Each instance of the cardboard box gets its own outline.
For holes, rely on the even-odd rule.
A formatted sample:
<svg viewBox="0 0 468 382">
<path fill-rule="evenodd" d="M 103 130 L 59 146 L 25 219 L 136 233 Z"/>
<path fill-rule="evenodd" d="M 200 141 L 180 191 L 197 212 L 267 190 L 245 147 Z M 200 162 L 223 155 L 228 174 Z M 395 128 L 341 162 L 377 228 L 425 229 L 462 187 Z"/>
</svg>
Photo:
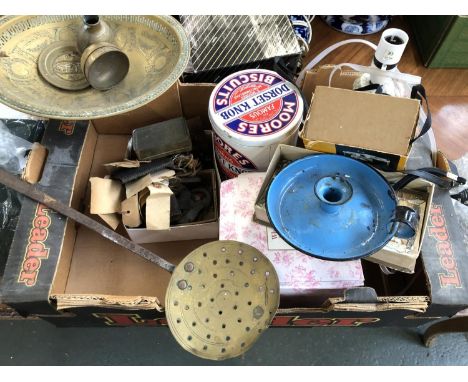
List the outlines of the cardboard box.
<svg viewBox="0 0 468 382">
<path fill-rule="evenodd" d="M 68 249 L 75 238 L 71 223 L 60 215 L 25 197 L 22 203 L 17 226 L 10 249 L 1 285 L 1 298 L 4 303 L 20 311 L 41 314 L 57 314 L 56 310 L 49 303 L 49 292 L 55 277 L 58 262 L 64 250 Z M 76 196 L 84 194 L 87 182 L 84 178 L 93 158 L 89 154 L 85 159 L 83 153 L 92 154 L 92 149 L 96 142 L 96 134 L 88 130 L 88 121 L 71 122 L 50 120 L 47 125 L 41 142 L 48 152 L 42 176 L 38 184 L 41 189 L 55 198 L 76 208 L 80 208 L 81 200 Z"/>
<path fill-rule="evenodd" d="M 317 86 L 327 86 L 329 85 L 335 88 L 348 89 L 353 89 L 353 85 L 356 79 L 360 77 L 362 73 L 359 72 L 342 68 L 340 71 L 336 71 L 331 78 L 331 74 L 335 67 L 335 65 L 322 65 L 320 67 L 307 71 L 303 82 L 302 89 L 305 99 L 311 100 Z"/>
<path fill-rule="evenodd" d="M 0 212 L 0 244 L 0 280 L 3 274 L 10 246 L 13 239 L 14 232 L 16 228 L 21 206 L 21 201 L 18 197 L 16 192 L 9 190 L 4 186 L 0 184 L 0 198 L 2 206 Z M 21 119 L 25 115 L 0 103 L 0 124 L 3 124 L 9 132 L 32 143 L 40 141 L 44 128 L 44 121 L 35 119 Z M 30 171 L 24 171 L 28 173 L 24 177 L 29 179 Z M 29 170 L 35 166 L 30 166 Z"/>
<path fill-rule="evenodd" d="M 334 73 L 333 77 L 329 77 L 335 67 L 334 65 L 324 65 L 320 67 L 309 71 L 305 75 L 302 91 L 306 99 L 311 99 L 317 86 L 328 86 L 329 82 L 332 87 L 344 89 L 352 89 L 355 81 L 362 73 L 356 71 L 343 69 Z M 409 156 L 406 162 L 406 169 L 415 169 L 425 167 L 429 167 L 434 165 L 431 155 L 430 140 L 427 134 L 419 138 L 412 144 Z M 419 126 L 422 126 L 425 116 L 421 110 L 419 121 Z"/>
<path fill-rule="evenodd" d="M 124 185 L 117 181 L 98 177 L 89 180 L 96 183 L 95 187 L 91 187 L 91 196 L 90 209 L 91 213 L 99 215 L 114 231 L 122 223 L 130 239 L 139 244 L 199 239 L 217 239 L 219 228 L 219 185 L 220 181 L 213 149 L 213 142 L 211 130 L 203 130 L 209 127 L 191 119 L 188 124 L 190 132 L 196 142 L 210 154 L 205 154 L 204 160 L 208 159 L 210 168 L 202 169 L 197 176 L 201 177 L 211 192 L 212 201 L 210 207 L 200 215 L 197 221 L 173 225 L 167 228 L 150 227 L 140 228 L 141 223 L 139 206 L 130 203 L 124 207 L 123 201 L 128 202 L 131 191 L 126 187 L 133 183 L 134 192 L 145 189 L 151 182 L 151 176 L 149 175 Z M 130 215 L 139 222 L 133 225 L 124 219 Z M 105 184 L 113 184 L 113 194 L 106 188 Z M 199 160 L 200 147 L 196 147 L 194 154 Z M 153 214 L 150 220 L 158 217 Z M 167 216 L 167 225 L 169 225 L 169 216 Z M 148 223 L 149 215 L 144 223 Z M 175 173 L 171 169 L 169 172 Z"/>
<path fill-rule="evenodd" d="M 444 15 L 406 16 L 406 17 L 412 29 L 414 38 L 423 62 L 426 67 L 433 68 L 468 68 L 468 16 Z"/>
<path fill-rule="evenodd" d="M 132 241 L 142 244 L 147 243 L 201 239 L 217 239 L 219 230 L 218 181 L 215 170 L 201 170 L 199 176 L 205 179 L 211 185 L 212 195 L 212 206 L 199 220 L 192 223 L 173 225 L 169 229 L 151 230 L 144 228 L 135 228 L 125 227 L 126 232 Z"/>
<path fill-rule="evenodd" d="M 128 309 L 162 309 L 166 285 L 170 277 L 168 273 L 106 240 L 94 233 L 27 199 L 22 208 L 18 226 L 10 252 L 2 282 L 2 301 L 24 314 L 57 315 L 57 307 L 68 306 L 123 306 Z M 137 115 L 145 112 L 141 110 L 124 114 L 125 129 L 119 124 L 114 124 L 113 118 L 106 120 L 71 122 L 52 121 L 46 129 L 42 143 L 49 151 L 43 175 L 38 184 L 45 191 L 60 200 L 82 210 L 89 199 L 88 179 L 92 176 L 102 177 L 107 174 L 103 164 L 123 159 L 130 132 L 140 124 L 166 119 L 165 110 L 172 117 L 175 109 L 183 116 L 179 93 L 179 89 L 176 85 L 158 99 L 166 108 L 161 108 L 159 104 L 151 105 L 147 116 Z M 194 240 L 147 245 L 150 249 L 171 261 L 176 263 L 192 250 L 209 240 Z M 38 219 L 48 221 L 47 227 L 36 227 Z M 32 234 L 35 228 L 41 228 L 40 237 Z M 190 109 L 192 114 L 197 114 L 196 110 Z"/>
<path fill-rule="evenodd" d="M 419 256 L 421 247 L 424 239 L 426 227 L 428 222 L 430 208 L 434 191 L 434 185 L 421 179 L 417 179 L 409 184 L 405 189 L 415 191 L 424 192 L 426 201 L 426 206 L 421 217 L 421 229 L 415 245 L 415 250 L 410 253 L 404 254 L 395 252 L 391 250 L 391 245 L 387 245 L 381 250 L 369 257 L 365 258 L 365 260 L 384 265 L 397 270 L 410 273 L 414 273 L 416 262 Z M 318 152 L 311 152 L 311 150 L 281 144 L 278 147 L 267 170 L 265 178 L 255 202 L 255 206 L 254 221 L 260 224 L 271 226 L 267 214 L 265 206 L 265 200 L 269 186 L 275 174 L 281 167 L 282 161 L 293 161 L 314 154 L 322 154 Z M 380 173 L 390 181 L 396 181 L 404 175 L 400 173 L 388 173 L 382 172 Z M 391 240 L 400 240 L 395 238 Z"/>
<path fill-rule="evenodd" d="M 315 90 L 318 86 L 330 86 L 334 88 L 345 89 L 352 90 L 355 82 L 363 73 L 354 70 L 343 68 L 337 71 L 335 70 L 336 65 L 327 64 L 310 70 L 306 72 L 302 88 L 302 92 L 306 100 L 311 100 L 314 94 Z M 420 113 L 420 124 L 424 121 L 425 115 L 424 113 Z M 413 143 L 412 149 L 416 143 L 417 144 L 424 140 L 425 136 Z M 420 153 L 427 156 L 426 152 Z M 428 143 L 424 142 L 424 143 L 429 148 Z M 429 162 L 432 162 L 429 157 Z"/>
<path fill-rule="evenodd" d="M 423 243 L 421 253 L 425 270 L 429 283 L 434 286 L 430 306 L 426 314 L 434 316 L 445 315 L 449 306 L 455 311 L 460 311 L 466 308 L 468 281 L 466 277 L 468 273 L 467 251 L 457 216 L 454 211 L 452 200 L 448 192 L 439 188 L 435 188 L 426 231 L 426 237 Z"/>
<path fill-rule="evenodd" d="M 3 303 L 14 308 L 24 316 L 39 316 L 59 326 L 154 326 L 166 324 L 163 311 L 164 297 L 170 274 L 95 234 L 30 201 L 25 200 L 1 288 Z M 442 272 L 438 253 L 433 249 L 423 247 L 424 264 L 419 258 L 414 275 L 399 273 L 389 276 L 382 275 L 378 266 L 369 262 L 362 262 L 367 287 L 349 289 L 338 295 L 331 293 L 324 303 L 312 303 L 306 298 L 282 302 L 271 326 L 382 326 L 389 325 L 416 326 L 439 317 L 452 315 L 468 306 L 468 298 L 465 287 L 468 280 L 468 270 L 460 265 L 465 255 L 457 245 L 451 257 L 458 265 L 459 288 L 451 299 L 445 300 L 452 286 L 441 292 L 437 274 Z M 63 201 L 83 210 L 89 176 L 105 176 L 102 164 L 121 159 L 131 129 L 145 124 L 175 117 L 175 109 L 187 118 L 198 115 L 207 121 L 206 107 L 213 85 L 182 85 L 174 87 L 147 107 L 120 116 L 121 120 L 97 120 L 88 125 L 84 122 L 66 123 L 52 125 L 42 143 L 49 151 L 43 176 L 38 184 L 46 191 Z M 144 245 L 173 263 L 179 263 L 191 250 L 210 240 L 188 240 Z M 37 249 L 43 249 L 40 268 L 36 267 L 34 277 L 22 278 L 23 264 L 28 258 L 27 248 L 31 248 L 33 239 Z M 38 213 L 49 218 L 48 235 L 31 236 Z M 457 227 L 450 219 L 450 210 L 444 209 L 446 229 L 450 236 Z M 69 153 L 59 163 L 52 161 L 54 149 Z M 22 280 L 35 279 L 28 285 Z M 440 221 L 434 217 L 433 221 L 440 225 Z M 433 202 L 438 204 L 436 193 Z"/>
<path fill-rule="evenodd" d="M 420 104 L 418 100 L 388 96 L 322 86 L 317 86 L 312 97 L 310 109 L 302 131 L 300 135 L 306 148 L 318 151 L 343 155 L 365 161 L 375 167 L 387 171 L 404 170 L 411 146 L 410 141 L 414 136 L 419 117 Z"/>
<path fill-rule="evenodd" d="M 420 214 L 420 230 L 415 236 L 415 241 L 412 246 L 411 251 L 406 252 L 393 250 L 392 242 L 397 243 L 403 239 L 394 238 L 382 249 L 376 253 L 366 258 L 366 260 L 377 263 L 402 272 L 414 273 L 414 269 L 421 250 L 422 245 L 424 241 L 427 225 L 429 218 L 433 195 L 435 186 L 431 183 L 421 179 L 416 179 L 405 187 L 404 190 L 415 191 L 424 195 L 425 202 L 423 210 Z M 388 173 L 384 175 L 390 182 L 395 175 Z M 401 174 L 396 176 L 401 177 Z"/>
</svg>

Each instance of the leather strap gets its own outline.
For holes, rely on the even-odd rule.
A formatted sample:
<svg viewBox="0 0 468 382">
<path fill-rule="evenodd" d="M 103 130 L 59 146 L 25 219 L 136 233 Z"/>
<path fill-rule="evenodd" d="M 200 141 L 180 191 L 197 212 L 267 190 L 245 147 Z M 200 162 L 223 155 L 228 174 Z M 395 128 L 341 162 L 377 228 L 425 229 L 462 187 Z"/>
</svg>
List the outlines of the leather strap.
<svg viewBox="0 0 468 382">
<path fill-rule="evenodd" d="M 403 173 L 408 174 L 394 184 L 393 185 L 394 190 L 396 191 L 401 189 L 411 182 L 416 179 L 421 178 L 435 184 L 436 185 L 443 189 L 450 189 L 455 186 L 462 185 L 466 184 L 466 179 L 462 177 L 456 175 L 452 173 L 449 173 L 438 168 L 431 167 L 414 170 L 407 170 Z"/>
<path fill-rule="evenodd" d="M 360 88 L 354 89 L 356 91 L 364 91 L 362 92 L 368 91 L 375 90 L 375 94 L 384 94 L 382 85 L 374 83 L 371 83 L 371 84 L 364 86 Z"/>
<path fill-rule="evenodd" d="M 451 195 L 451 198 L 458 201 L 459 202 L 466 206 L 468 206 L 468 188 L 465 189 L 461 191 L 456 194 Z"/>
<path fill-rule="evenodd" d="M 388 71 L 393 69 L 398 65 L 396 64 L 385 65 L 381 62 L 380 62 L 374 55 L 373 62 L 376 67 L 385 71 Z M 381 68 L 386 67 L 383 69 Z"/>
<path fill-rule="evenodd" d="M 411 144 L 422 136 L 428 132 L 432 125 L 432 119 L 430 110 L 429 105 L 427 99 L 425 88 L 420 84 L 413 86 L 411 93 L 411 98 L 420 100 L 421 102 L 424 101 L 426 106 L 426 119 L 424 123 L 418 136 L 414 137 L 410 142 Z"/>
</svg>

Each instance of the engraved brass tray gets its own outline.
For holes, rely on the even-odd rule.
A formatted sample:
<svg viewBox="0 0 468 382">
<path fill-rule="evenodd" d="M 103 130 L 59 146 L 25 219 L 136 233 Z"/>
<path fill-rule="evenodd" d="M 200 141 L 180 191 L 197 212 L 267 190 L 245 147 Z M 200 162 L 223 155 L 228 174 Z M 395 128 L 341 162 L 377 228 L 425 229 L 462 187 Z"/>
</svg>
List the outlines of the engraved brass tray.
<svg viewBox="0 0 468 382">
<path fill-rule="evenodd" d="M 91 88 L 75 91 L 59 89 L 43 79 L 38 69 L 38 59 L 42 51 L 50 45 L 59 41 L 75 42 L 79 30 L 82 26 L 81 16 L 6 16 L 0 18 L 0 102 L 25 113 L 42 117 L 77 120 L 101 118 L 130 111 L 144 105 L 158 97 L 176 82 L 188 63 L 189 55 L 189 47 L 188 40 L 180 24 L 171 16 L 145 16 L 125 15 L 102 16 L 115 33 L 112 43 L 119 47 L 130 59 L 130 70 L 122 82 L 108 91 L 101 91 Z M 76 76 L 79 68 L 65 60 L 56 60 L 56 74 L 64 78 Z"/>
</svg>

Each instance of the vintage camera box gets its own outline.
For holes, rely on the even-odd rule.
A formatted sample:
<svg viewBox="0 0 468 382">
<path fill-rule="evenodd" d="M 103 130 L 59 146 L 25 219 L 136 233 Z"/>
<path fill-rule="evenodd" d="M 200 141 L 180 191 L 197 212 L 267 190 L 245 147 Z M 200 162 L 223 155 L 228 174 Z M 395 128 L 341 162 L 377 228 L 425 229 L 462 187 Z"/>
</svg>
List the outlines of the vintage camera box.
<svg viewBox="0 0 468 382">
<path fill-rule="evenodd" d="M 2 303 L 11 307 L 24 316 L 37 316 L 61 326 L 148 326 L 165 325 L 164 308 L 164 297 L 170 274 L 108 241 L 92 231 L 80 226 L 36 203 L 28 201 L 24 204 L 2 282 Z M 340 295 L 330 294 L 323 303 L 313 304 L 305 297 L 283 301 L 271 326 L 380 326 L 391 325 L 416 326 L 441 316 L 451 316 L 468 305 L 466 289 L 467 271 L 461 264 L 466 255 L 455 241 L 457 225 L 451 216 L 450 206 L 444 204 L 445 228 L 454 242 L 451 258 L 457 265 L 459 284 L 446 288 L 435 282 L 439 273 L 448 272 L 439 261 L 440 255 L 433 249 L 423 247 L 423 256 L 417 262 L 414 275 L 399 273 L 387 276 L 381 273 L 378 265 L 367 262 L 363 263 L 366 287 L 347 289 Z M 64 202 L 85 211 L 90 176 L 103 176 L 102 164 L 121 159 L 130 132 L 134 128 L 179 116 L 187 118 L 198 116 L 208 122 L 206 106 L 214 84 L 177 84 L 163 95 L 143 108 L 118 116 L 92 122 L 56 122 L 49 124 L 43 143 L 50 150 L 39 186 Z M 160 243 L 151 243 L 143 245 L 171 262 L 178 263 L 192 250 L 212 239 L 202 239 Z M 54 150 L 69 154 L 55 160 Z M 438 205 L 444 203 L 434 195 L 434 203 Z M 456 287 L 456 297 L 451 289 Z"/>
<path fill-rule="evenodd" d="M 317 86 L 312 97 L 310 109 L 302 131 L 300 135 L 306 148 L 323 152 L 340 154 L 364 161 L 383 170 L 391 171 L 404 170 L 411 147 L 410 141 L 414 137 L 419 118 L 419 110 L 420 104 L 418 100 L 382 95 L 324 86 Z"/>
</svg>

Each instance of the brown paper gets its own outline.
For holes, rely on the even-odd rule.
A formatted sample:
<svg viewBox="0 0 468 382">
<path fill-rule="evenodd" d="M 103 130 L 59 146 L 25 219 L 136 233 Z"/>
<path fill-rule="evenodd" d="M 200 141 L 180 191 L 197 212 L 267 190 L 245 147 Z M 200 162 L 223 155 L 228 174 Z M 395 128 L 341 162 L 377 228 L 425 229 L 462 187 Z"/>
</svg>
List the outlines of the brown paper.
<svg viewBox="0 0 468 382">
<path fill-rule="evenodd" d="M 127 183 L 125 187 L 126 187 L 126 197 L 129 198 L 138 193 L 146 188 L 151 184 L 157 182 L 161 182 L 165 179 L 171 178 L 175 175 L 175 171 L 173 170 L 164 169 L 151 174 L 147 174 L 147 175 L 132 182 Z"/>
<path fill-rule="evenodd" d="M 119 216 L 115 213 L 110 213 L 112 214 L 99 214 L 100 218 L 106 223 L 114 230 L 116 230 L 120 222 Z"/>
<path fill-rule="evenodd" d="M 125 187 L 126 197 L 127 199 L 131 197 L 149 186 L 153 182 L 152 178 L 150 174 L 147 174 L 147 175 L 134 181 L 127 183 Z"/>
<path fill-rule="evenodd" d="M 175 177 L 175 171 L 173 170 L 168 169 L 165 169 L 161 170 L 151 174 L 151 178 L 153 182 L 159 182 L 165 179 L 168 179 L 173 177 L 174 175 Z"/>
<path fill-rule="evenodd" d="M 137 160 L 123 160 L 125 161 L 117 162 L 113 162 L 105 164 L 103 165 L 107 167 L 127 168 L 135 168 L 140 167 L 140 164 L 145 162 L 141 162 Z"/>
<path fill-rule="evenodd" d="M 145 189 L 138 193 L 138 201 L 140 208 L 144 206 L 146 202 L 146 200 L 150 193 L 148 189 L 149 188 L 145 188 Z"/>
<path fill-rule="evenodd" d="M 91 189 L 91 199 L 90 212 L 93 214 L 108 214 L 120 212 L 122 188 L 120 182 L 110 179 L 106 179 L 95 177 L 90 177 Z"/>
<path fill-rule="evenodd" d="M 150 193 L 146 200 L 146 227 L 150 230 L 159 230 L 168 229 L 170 226 L 170 199 L 172 192 L 168 186 L 161 184 L 157 184 L 148 186 Z"/>
<path fill-rule="evenodd" d="M 128 227 L 132 227 L 133 228 L 141 226 L 141 220 L 138 202 L 138 195 L 136 194 L 131 197 L 123 201 L 121 205 L 122 220 L 124 225 Z"/>
</svg>

